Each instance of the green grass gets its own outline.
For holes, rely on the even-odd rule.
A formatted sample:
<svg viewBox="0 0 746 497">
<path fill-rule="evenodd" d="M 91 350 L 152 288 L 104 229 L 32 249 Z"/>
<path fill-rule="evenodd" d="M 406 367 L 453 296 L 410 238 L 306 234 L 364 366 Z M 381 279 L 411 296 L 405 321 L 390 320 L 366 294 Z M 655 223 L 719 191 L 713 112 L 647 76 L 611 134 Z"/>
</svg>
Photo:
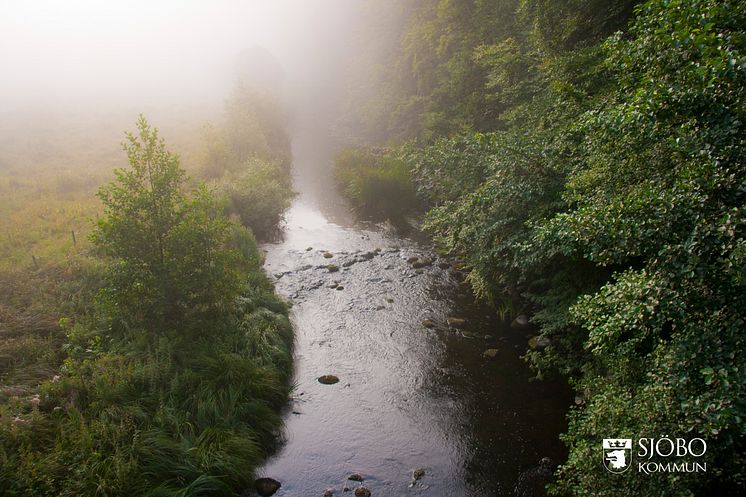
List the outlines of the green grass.
<svg viewBox="0 0 746 497">
<path fill-rule="evenodd" d="M 292 333 L 285 304 L 276 297 L 261 268 L 261 257 L 252 234 L 237 227 L 230 243 L 242 256 L 243 291 L 210 326 L 181 339 L 176 335 L 159 336 L 156 330 L 130 330 L 125 339 L 113 344 L 107 337 L 108 320 L 97 303 L 99 290 L 106 286 L 106 262 L 94 256 L 88 234 L 103 208 L 94 191 L 112 177 L 112 168 L 127 163 L 119 145 L 122 127 L 113 141 L 106 132 L 89 129 L 91 139 L 83 144 L 59 129 L 39 140 L 0 139 L 0 389 L 0 495 L 55 496 L 106 495 L 234 495 L 252 484 L 253 468 L 263 460 L 280 427 L 279 409 L 287 400 L 292 362 Z M 198 174 L 202 170 L 188 132 L 176 143 L 188 143 L 185 168 Z M 42 141 L 44 154 L 33 150 Z"/>
</svg>

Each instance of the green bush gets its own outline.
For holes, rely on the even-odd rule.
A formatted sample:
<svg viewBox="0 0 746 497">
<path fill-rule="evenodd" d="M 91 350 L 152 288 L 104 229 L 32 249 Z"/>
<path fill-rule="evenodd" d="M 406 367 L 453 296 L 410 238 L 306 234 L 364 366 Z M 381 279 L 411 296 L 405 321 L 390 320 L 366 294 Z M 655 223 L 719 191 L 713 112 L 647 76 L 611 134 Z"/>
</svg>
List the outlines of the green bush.
<svg viewBox="0 0 746 497">
<path fill-rule="evenodd" d="M 184 192 L 185 177 L 175 156 L 169 153 L 155 131 L 141 117 L 138 136 L 130 135 L 125 146 L 132 168 L 117 172 L 117 180 L 100 191 L 107 212 L 91 238 L 105 262 L 107 276 L 95 309 L 62 322 L 67 336 L 66 357 L 59 376 L 43 384 L 39 398 L 31 403 L 19 398 L 0 407 L 0 492 L 4 495 L 57 496 L 101 495 L 106 496 L 145 495 L 161 496 L 234 495 L 251 486 L 252 470 L 265 457 L 280 424 L 278 410 L 287 400 L 292 363 L 292 333 L 285 305 L 274 295 L 272 286 L 261 270 L 261 256 L 250 232 L 228 221 L 204 187 Z"/>
<path fill-rule="evenodd" d="M 335 158 L 334 174 L 337 185 L 345 197 L 349 199 L 358 212 L 368 217 L 377 218 L 398 218 L 420 207 L 412 184 L 410 168 L 404 159 L 387 151 L 358 148 L 348 148 L 339 152 Z"/>
<path fill-rule="evenodd" d="M 463 255 L 472 270 L 469 279 L 477 293 L 493 301 L 521 299 L 549 345 L 542 351 L 528 351 L 527 358 L 540 373 L 561 370 L 586 401 L 571 409 L 568 432 L 563 437 L 570 450 L 552 489 L 557 495 L 741 495 L 746 487 L 744 468 L 746 432 L 746 365 L 744 354 L 746 199 L 746 99 L 746 6 L 737 0 L 650 0 L 640 3 L 626 32 L 611 33 L 624 27 L 636 2 L 563 1 L 526 0 L 518 3 L 512 27 L 508 16 L 474 16 L 490 3 L 444 2 L 430 12 L 425 0 L 402 49 L 412 57 L 416 91 L 424 109 L 421 133 L 436 137 L 419 148 L 405 147 L 418 190 L 431 206 L 424 224 L 444 250 Z M 642 475 L 633 470 L 611 481 L 599 458 L 602 437 L 699 437 L 707 441 L 707 474 L 665 473 Z M 448 136 L 465 121 L 491 130 Z M 477 100 L 499 112 L 485 123 L 483 112 L 468 105 Z"/>
<path fill-rule="evenodd" d="M 289 178 L 278 163 L 265 161 L 255 158 L 246 161 L 244 171 L 226 176 L 222 182 L 221 189 L 227 200 L 227 212 L 236 215 L 243 226 L 250 228 L 257 238 L 265 240 L 270 238 L 278 232 L 285 213 L 291 203 L 294 193 L 291 187 Z"/>
</svg>

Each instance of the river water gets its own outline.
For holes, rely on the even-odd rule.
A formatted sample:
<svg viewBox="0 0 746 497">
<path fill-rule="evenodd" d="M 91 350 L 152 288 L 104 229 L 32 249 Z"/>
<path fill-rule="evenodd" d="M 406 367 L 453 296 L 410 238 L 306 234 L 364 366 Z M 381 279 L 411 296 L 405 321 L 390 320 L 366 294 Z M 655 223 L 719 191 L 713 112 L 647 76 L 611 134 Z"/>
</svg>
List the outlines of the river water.
<svg viewBox="0 0 746 497">
<path fill-rule="evenodd" d="M 319 128 L 308 124 L 293 133 L 294 183 L 299 194 L 289 211 L 283 240 L 265 246 L 267 271 L 275 281 L 277 291 L 293 304 L 291 316 L 296 332 L 294 394 L 284 416 L 284 442 L 256 475 L 275 478 L 283 484 L 275 496 L 322 496 L 328 488 L 337 496 L 352 496 L 358 482 L 346 480 L 350 474 L 359 473 L 373 497 L 413 495 L 435 497 L 540 495 L 548 465 L 561 462 L 566 454 L 557 436 L 564 431 L 570 392 L 563 383 L 530 381 L 531 373 L 520 357 L 525 351 L 528 332 L 516 330 L 474 301 L 462 280 L 464 276 L 450 267 L 450 261 L 437 257 L 425 239 L 414 230 L 396 230 L 389 223 L 376 224 L 357 221 L 344 201 L 335 193 L 331 176 L 331 162 L 335 147 Z M 434 261 L 419 271 L 406 261 L 413 257 Z M 316 378 L 328 374 L 337 375 L 339 382 L 330 386 L 319 383 Z M 449 316 L 466 320 L 459 330 L 447 325 Z M 486 349 L 499 349 L 494 359 L 482 356 Z M 412 472 L 424 468 L 424 476 L 414 482 Z M 435 323 L 434 329 L 423 326 L 425 318 Z M 339 272 L 329 272 L 330 263 L 339 267 Z"/>
</svg>

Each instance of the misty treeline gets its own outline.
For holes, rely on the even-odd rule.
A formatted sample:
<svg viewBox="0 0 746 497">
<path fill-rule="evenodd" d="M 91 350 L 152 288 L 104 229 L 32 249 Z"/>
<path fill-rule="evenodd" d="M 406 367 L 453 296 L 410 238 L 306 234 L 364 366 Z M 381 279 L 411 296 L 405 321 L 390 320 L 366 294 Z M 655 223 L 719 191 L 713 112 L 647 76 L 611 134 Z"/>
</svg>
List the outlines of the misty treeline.
<svg viewBox="0 0 746 497">
<path fill-rule="evenodd" d="M 409 207 L 426 203 L 425 227 L 443 250 L 462 256 L 472 269 L 468 279 L 476 294 L 497 306 L 525 308 L 540 333 L 542 350 L 529 350 L 527 358 L 539 374 L 565 374 L 578 393 L 563 439 L 570 451 L 550 489 L 556 495 L 741 495 L 746 489 L 746 398 L 745 330 L 746 196 L 745 144 L 746 94 L 746 3 L 733 0 L 504 0 L 494 1 L 412 0 L 389 6 L 406 20 L 388 35 L 398 43 L 367 55 L 380 62 L 365 76 L 372 83 L 351 89 L 351 119 L 372 146 L 345 151 L 337 160 L 337 179 L 358 205 L 377 211 L 365 192 L 374 189 L 380 203 L 411 189 Z M 639 474 L 634 468 L 622 475 L 609 475 L 600 463 L 602 438 L 699 437 L 707 441 L 707 473 Z"/>
<path fill-rule="evenodd" d="M 280 424 L 279 408 L 287 401 L 292 363 L 292 331 L 285 306 L 262 270 L 263 257 L 254 236 L 272 237 L 292 196 L 289 171 L 289 147 L 284 110 L 274 98 L 244 84 L 237 84 L 221 120 L 205 129 L 205 140 L 189 175 L 154 127 L 141 115 L 134 133 L 127 133 L 123 144 L 127 167 L 114 170 L 114 179 L 97 190 L 101 205 L 87 212 L 99 216 L 89 235 L 66 232 L 63 242 L 51 228 L 48 235 L 57 246 L 22 266 L 3 264 L 0 270 L 0 494 L 36 496 L 127 495 L 235 495 L 253 485 L 253 471 L 274 444 Z M 60 206 L 58 216 L 44 222 L 65 224 L 70 205 L 81 197 L 68 192 L 45 195 Z M 8 236 L 8 261 L 16 261 L 28 247 L 13 242 Z M 9 207 L 21 209 L 39 195 L 19 196 Z"/>
</svg>

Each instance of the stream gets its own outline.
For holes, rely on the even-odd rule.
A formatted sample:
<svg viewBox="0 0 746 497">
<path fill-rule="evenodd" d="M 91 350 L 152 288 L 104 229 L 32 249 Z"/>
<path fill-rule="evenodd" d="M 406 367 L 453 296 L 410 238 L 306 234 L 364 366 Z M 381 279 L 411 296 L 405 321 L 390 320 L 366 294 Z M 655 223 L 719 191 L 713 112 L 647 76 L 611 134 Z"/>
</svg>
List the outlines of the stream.
<svg viewBox="0 0 746 497">
<path fill-rule="evenodd" d="M 328 489 L 336 496 L 351 496 L 362 483 L 373 496 L 519 496 L 542 495 L 547 476 L 567 455 L 557 436 L 566 429 L 565 415 L 572 395 L 562 382 L 531 381 L 531 372 L 522 359 L 530 331 L 513 329 L 490 309 L 475 302 L 461 272 L 454 270 L 451 260 L 438 257 L 427 240 L 414 229 L 397 230 L 389 223 L 374 224 L 356 220 L 348 205 L 335 193 L 330 169 L 336 146 L 324 137 L 327 130 L 309 123 L 293 132 L 294 185 L 298 195 L 287 214 L 283 240 L 262 246 L 266 253 L 265 269 L 275 283 L 278 292 L 292 304 L 291 318 L 296 332 L 294 392 L 284 415 L 284 440 L 257 475 L 275 478 L 283 484 L 275 496 L 322 496 Z M 328 374 L 338 376 L 339 382 L 329 386 L 316 380 Z M 363 477 L 363 483 L 346 479 L 356 473 Z M 487 349 L 498 349 L 495 357 L 484 357 Z M 340 270 L 330 273 L 329 264 Z"/>
</svg>

